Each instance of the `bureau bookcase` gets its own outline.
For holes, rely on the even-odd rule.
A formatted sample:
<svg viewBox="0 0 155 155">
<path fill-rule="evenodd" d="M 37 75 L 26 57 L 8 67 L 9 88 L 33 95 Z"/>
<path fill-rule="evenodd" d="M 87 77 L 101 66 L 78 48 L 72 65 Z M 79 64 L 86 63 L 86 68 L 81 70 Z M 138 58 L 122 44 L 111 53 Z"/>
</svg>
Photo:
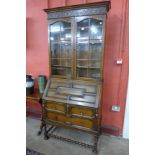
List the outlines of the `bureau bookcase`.
<svg viewBox="0 0 155 155">
<path fill-rule="evenodd" d="M 46 140 L 49 136 L 47 127 L 51 125 L 51 129 L 55 127 L 69 128 L 85 132 L 92 134 L 98 138 L 100 133 L 101 111 L 101 104 L 102 84 L 104 77 L 103 73 L 104 65 L 103 67 L 104 56 L 105 34 L 105 27 L 106 23 L 107 13 L 110 8 L 110 1 L 105 1 L 103 2 L 93 3 L 85 5 L 78 5 L 69 7 L 65 7 L 50 9 L 46 9 L 43 11 L 47 12 L 48 20 L 48 35 L 49 57 L 49 65 L 50 77 L 47 83 L 47 85 L 42 98 L 42 106 L 43 110 L 42 123 L 44 127 L 44 134 Z M 97 140 L 92 148 L 96 151 Z"/>
</svg>

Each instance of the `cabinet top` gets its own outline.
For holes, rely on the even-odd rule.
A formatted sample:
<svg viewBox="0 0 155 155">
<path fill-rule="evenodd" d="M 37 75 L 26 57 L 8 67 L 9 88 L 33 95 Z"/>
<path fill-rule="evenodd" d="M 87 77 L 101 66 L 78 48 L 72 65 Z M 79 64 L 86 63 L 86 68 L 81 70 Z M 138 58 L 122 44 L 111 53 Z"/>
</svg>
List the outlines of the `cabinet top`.
<svg viewBox="0 0 155 155">
<path fill-rule="evenodd" d="M 44 10 L 48 15 L 49 20 L 51 18 L 57 18 L 73 16 L 78 16 L 93 15 L 106 14 L 109 10 L 111 6 L 111 1 L 109 0 L 105 0 L 101 2 L 100 2 L 84 4 L 68 6 L 53 8 L 48 9 L 44 9 Z"/>
</svg>

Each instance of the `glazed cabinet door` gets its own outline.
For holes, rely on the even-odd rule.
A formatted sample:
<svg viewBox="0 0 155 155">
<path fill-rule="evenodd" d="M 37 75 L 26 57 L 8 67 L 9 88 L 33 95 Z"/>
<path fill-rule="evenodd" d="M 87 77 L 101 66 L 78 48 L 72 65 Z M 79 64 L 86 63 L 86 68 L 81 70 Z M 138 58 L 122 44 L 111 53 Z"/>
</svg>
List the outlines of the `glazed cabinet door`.
<svg viewBox="0 0 155 155">
<path fill-rule="evenodd" d="M 50 66 L 50 71 L 53 77 L 63 77 L 70 78 L 72 77 L 73 65 L 73 52 L 72 43 L 73 45 L 72 38 L 72 19 L 70 18 L 65 18 L 63 19 L 49 20 L 48 26 L 49 36 L 49 42 Z"/>
<path fill-rule="evenodd" d="M 76 60 L 76 78 L 79 79 L 100 79 L 101 77 L 102 64 L 103 54 L 104 33 L 105 25 L 105 17 L 103 16 L 88 16 L 86 17 L 76 17 L 75 20 L 75 29 L 76 33 L 75 36 Z"/>
<path fill-rule="evenodd" d="M 98 16 L 88 16 L 74 17 L 59 19 L 49 20 L 49 42 L 50 64 L 50 70 L 53 77 L 60 77 L 70 79 L 87 79 L 85 80 L 95 79 L 99 80 L 101 78 L 102 74 L 103 67 L 102 66 L 104 42 L 105 24 L 105 16 L 101 16 L 97 15 Z"/>
</svg>

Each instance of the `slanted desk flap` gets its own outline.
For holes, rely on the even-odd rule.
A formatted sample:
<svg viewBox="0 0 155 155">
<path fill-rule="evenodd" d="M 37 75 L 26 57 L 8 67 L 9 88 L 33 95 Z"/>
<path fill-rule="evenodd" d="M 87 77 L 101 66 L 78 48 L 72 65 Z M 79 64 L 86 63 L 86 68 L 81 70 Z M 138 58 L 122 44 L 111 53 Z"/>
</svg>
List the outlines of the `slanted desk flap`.
<svg viewBox="0 0 155 155">
<path fill-rule="evenodd" d="M 66 95 L 71 96 L 69 95 L 74 96 L 83 97 L 83 96 L 85 92 L 85 90 L 84 89 L 74 88 L 61 87 L 57 87 L 57 91 L 56 89 L 57 94 Z"/>
</svg>

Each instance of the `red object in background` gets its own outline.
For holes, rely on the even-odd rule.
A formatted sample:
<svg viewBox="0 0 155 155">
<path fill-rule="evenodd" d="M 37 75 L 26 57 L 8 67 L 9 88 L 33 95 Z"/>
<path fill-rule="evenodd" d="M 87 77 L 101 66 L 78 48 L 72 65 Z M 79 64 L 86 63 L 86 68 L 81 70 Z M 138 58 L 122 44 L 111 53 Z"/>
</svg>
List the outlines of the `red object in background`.
<svg viewBox="0 0 155 155">
<path fill-rule="evenodd" d="M 41 107 L 39 103 L 32 103 L 27 101 L 26 107 L 27 115 L 28 116 L 36 117 L 39 118 L 37 117 L 41 118 Z"/>
<path fill-rule="evenodd" d="M 125 108 L 126 98 L 128 79 L 128 61 L 129 57 L 128 44 L 128 0 L 111 0 L 111 8 L 109 12 L 107 17 L 106 30 L 105 49 L 104 56 L 104 72 L 103 70 L 104 78 L 103 86 L 102 103 L 102 125 L 103 131 L 108 132 L 112 134 L 119 135 L 122 133 L 124 117 L 124 112 Z M 49 77 L 49 67 L 48 60 L 49 62 L 48 51 L 48 43 L 47 16 L 43 9 L 49 8 L 53 8 L 68 5 L 72 5 L 88 3 L 97 2 L 102 1 L 100 0 L 54 0 L 27 0 L 26 2 L 27 8 L 26 17 L 28 18 L 27 29 L 27 58 L 26 63 L 27 69 L 27 73 L 31 74 L 36 77 L 41 74 L 45 75 Z M 119 105 L 121 110 L 118 112 L 113 112 L 111 109 L 112 105 Z M 123 61 L 123 65 L 117 65 L 116 60 L 120 57 Z M 39 107 L 33 107 L 36 109 Z"/>
</svg>

